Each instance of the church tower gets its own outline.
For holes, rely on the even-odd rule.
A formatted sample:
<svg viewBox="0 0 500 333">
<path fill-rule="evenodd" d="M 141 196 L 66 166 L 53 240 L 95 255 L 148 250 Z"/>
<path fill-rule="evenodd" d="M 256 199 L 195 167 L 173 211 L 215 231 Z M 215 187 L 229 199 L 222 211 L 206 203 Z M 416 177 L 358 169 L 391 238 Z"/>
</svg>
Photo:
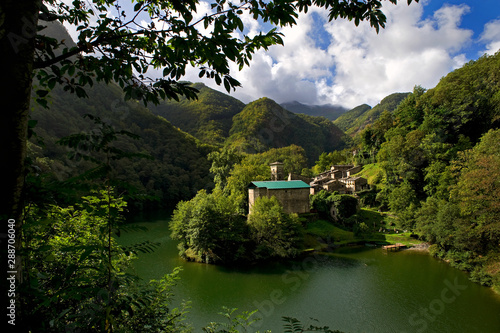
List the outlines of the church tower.
<svg viewBox="0 0 500 333">
<path fill-rule="evenodd" d="M 283 180 L 283 163 L 279 162 L 274 162 L 270 164 L 271 172 L 271 179 L 272 181 L 276 181 Z"/>
</svg>

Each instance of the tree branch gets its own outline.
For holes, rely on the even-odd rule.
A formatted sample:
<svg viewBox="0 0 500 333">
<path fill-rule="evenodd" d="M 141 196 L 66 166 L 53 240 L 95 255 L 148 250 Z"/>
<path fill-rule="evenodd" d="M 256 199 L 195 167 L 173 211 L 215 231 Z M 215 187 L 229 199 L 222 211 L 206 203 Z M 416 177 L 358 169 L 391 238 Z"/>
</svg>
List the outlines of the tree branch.
<svg viewBox="0 0 500 333">
<path fill-rule="evenodd" d="M 43 61 L 34 61 L 34 69 L 39 69 L 47 67 L 55 64 L 61 61 L 69 58 L 82 52 L 88 51 L 94 47 L 97 47 L 106 42 L 110 42 L 116 40 L 128 37 L 142 35 L 148 32 L 148 30 L 144 29 L 135 32 L 131 32 L 126 34 L 120 35 L 116 35 L 106 38 L 106 36 L 99 36 L 95 41 L 88 43 L 82 44 L 75 48 L 74 48 L 67 52 L 53 58 Z M 199 24 L 207 18 L 223 15 L 235 9 L 228 9 L 228 10 L 215 13 L 205 16 L 192 24 L 185 27 L 187 28 L 191 28 Z M 149 31 L 154 34 L 166 33 L 174 31 L 172 29 L 165 30 Z M 244 7 L 248 3 L 245 3 L 241 5 L 236 9 L 245 9 Z M 135 23 L 133 18 L 130 22 L 120 27 L 123 27 L 131 23 Z"/>
</svg>

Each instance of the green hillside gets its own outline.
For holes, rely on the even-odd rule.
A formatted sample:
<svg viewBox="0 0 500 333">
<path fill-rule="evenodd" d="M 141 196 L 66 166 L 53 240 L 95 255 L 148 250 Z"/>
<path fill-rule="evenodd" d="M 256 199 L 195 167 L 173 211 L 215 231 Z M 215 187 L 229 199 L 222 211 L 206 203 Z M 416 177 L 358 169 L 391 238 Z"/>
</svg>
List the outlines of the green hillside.
<svg viewBox="0 0 500 333">
<path fill-rule="evenodd" d="M 296 113 L 304 114 L 314 116 L 321 116 L 333 121 L 343 114 L 348 110 L 342 106 L 329 104 L 323 105 L 307 105 L 294 101 L 292 102 L 282 103 L 281 106 L 291 112 Z"/>
<path fill-rule="evenodd" d="M 245 104 L 238 100 L 230 96 L 207 87 L 201 83 L 196 83 L 192 85 L 199 91 L 197 100 L 189 100 L 183 97 L 180 102 L 172 101 L 164 101 L 160 105 L 149 107 L 152 112 L 161 116 L 168 120 L 174 125 L 191 134 L 204 142 L 212 144 L 221 145 L 228 136 L 232 123 L 232 118 L 244 108 Z"/>
<path fill-rule="evenodd" d="M 366 104 L 362 104 L 346 112 L 337 118 L 334 122 L 341 130 L 346 131 L 351 127 L 354 122 L 364 114 L 370 110 L 371 110 L 371 106 L 370 106 Z"/>
<path fill-rule="evenodd" d="M 153 114 L 137 102 L 124 102 L 120 88 L 112 84 L 106 85 L 99 84 L 87 90 L 89 98 L 79 98 L 58 88 L 52 91 L 48 110 L 35 105 L 31 118 L 38 122 L 35 128 L 37 136 L 33 138 L 30 147 L 32 157 L 40 168 L 60 181 L 81 174 L 95 165 L 88 162 L 67 159 L 68 148 L 55 144 L 60 138 L 77 133 L 90 133 L 98 128 L 93 122 L 81 116 L 88 114 L 100 117 L 103 121 L 113 126 L 116 131 L 126 130 L 140 136 L 139 141 L 128 138 L 117 140 L 115 147 L 129 153 L 143 153 L 151 155 L 154 159 L 125 159 L 116 162 L 114 166 L 114 177 L 135 187 L 138 194 L 155 196 L 160 200 L 152 204 L 155 207 L 173 207 L 178 201 L 190 198 L 200 189 L 211 185 L 208 169 L 210 165 L 206 158 L 209 148 L 201 146 L 198 140 L 173 126 L 166 120 Z M 128 192 L 125 187 L 119 190 Z"/>
<path fill-rule="evenodd" d="M 304 148 L 309 161 L 311 165 L 323 151 L 330 151 L 344 148 L 346 144 L 344 133 L 329 120 L 323 117 L 316 117 L 300 114 L 295 114 L 286 110 L 269 98 L 263 98 L 249 104 L 238 114 L 233 119 L 233 124 L 226 144 L 249 153 L 262 152 L 271 148 L 285 147 L 294 144 Z"/>
<path fill-rule="evenodd" d="M 353 135 L 357 133 L 370 124 L 374 123 L 382 113 L 384 111 L 388 111 L 393 112 L 402 101 L 407 97 L 409 93 L 394 93 L 384 98 L 379 104 L 372 108 L 365 104 L 359 106 L 347 112 L 335 120 L 334 123 L 348 134 Z"/>
</svg>

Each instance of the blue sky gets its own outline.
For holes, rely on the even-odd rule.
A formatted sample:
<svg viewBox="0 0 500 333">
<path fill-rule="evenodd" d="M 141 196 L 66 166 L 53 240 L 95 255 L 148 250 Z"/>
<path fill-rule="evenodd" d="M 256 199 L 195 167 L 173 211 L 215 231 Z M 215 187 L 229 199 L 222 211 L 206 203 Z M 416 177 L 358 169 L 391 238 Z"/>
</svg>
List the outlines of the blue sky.
<svg viewBox="0 0 500 333">
<path fill-rule="evenodd" d="M 385 29 L 378 34 L 364 22 L 357 27 L 351 22 L 341 20 L 327 23 L 325 10 L 316 9 L 300 16 L 297 27 L 283 29 L 285 45 L 272 47 L 268 52 L 258 52 L 250 67 L 240 72 L 235 69 L 232 75 L 244 85 L 231 95 L 247 102 L 266 96 L 280 102 L 296 100 L 308 104 L 338 104 L 349 108 L 365 103 L 374 106 L 384 97 L 394 92 L 411 91 L 416 84 L 428 89 L 433 88 L 443 76 L 471 60 L 475 60 L 485 53 L 494 54 L 500 47 L 500 0 L 421 0 L 418 4 L 413 3 L 408 7 L 405 0 L 396 6 L 385 1 L 384 10 L 388 19 Z M 252 22 L 250 29 L 256 32 L 264 28 L 257 22 Z M 193 70 L 187 77 L 197 82 L 197 71 Z M 206 81 L 207 85 L 217 88 L 212 82 Z"/>
</svg>

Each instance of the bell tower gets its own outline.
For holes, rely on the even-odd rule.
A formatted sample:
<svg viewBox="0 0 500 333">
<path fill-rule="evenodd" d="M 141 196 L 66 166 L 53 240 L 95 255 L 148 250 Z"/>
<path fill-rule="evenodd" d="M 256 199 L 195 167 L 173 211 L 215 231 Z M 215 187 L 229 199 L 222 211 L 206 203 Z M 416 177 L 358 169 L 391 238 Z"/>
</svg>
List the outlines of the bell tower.
<svg viewBox="0 0 500 333">
<path fill-rule="evenodd" d="M 270 164 L 271 172 L 271 179 L 272 181 L 276 181 L 283 180 L 283 163 L 281 162 L 274 162 Z"/>
</svg>

